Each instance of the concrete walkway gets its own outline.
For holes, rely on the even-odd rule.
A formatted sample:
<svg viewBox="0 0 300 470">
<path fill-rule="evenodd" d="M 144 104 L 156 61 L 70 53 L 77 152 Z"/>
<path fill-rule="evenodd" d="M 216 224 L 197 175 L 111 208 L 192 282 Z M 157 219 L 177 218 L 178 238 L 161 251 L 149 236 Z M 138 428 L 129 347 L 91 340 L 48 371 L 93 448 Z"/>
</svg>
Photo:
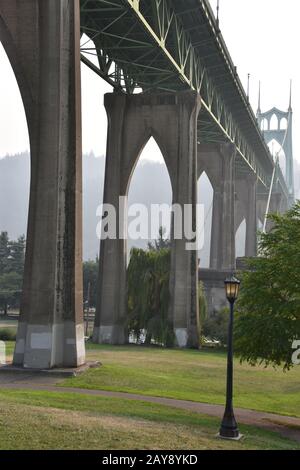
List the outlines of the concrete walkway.
<svg viewBox="0 0 300 470">
<path fill-rule="evenodd" d="M 216 417 L 221 419 L 223 415 L 224 409 L 224 405 L 218 405 L 194 402 L 183 400 L 142 395 L 130 393 L 105 391 L 103 390 L 94 390 L 66 387 L 58 387 L 58 379 L 50 376 L 46 377 L 28 373 L 22 374 L 0 374 L 0 389 L 23 390 L 32 390 L 64 393 L 65 392 L 83 394 L 90 396 L 98 396 L 140 401 L 158 404 Z M 243 424 L 256 426 L 271 431 L 277 432 L 282 436 L 296 441 L 300 443 L 300 418 L 291 417 L 269 413 L 239 408 L 235 408 L 235 415 L 238 422 Z"/>
</svg>

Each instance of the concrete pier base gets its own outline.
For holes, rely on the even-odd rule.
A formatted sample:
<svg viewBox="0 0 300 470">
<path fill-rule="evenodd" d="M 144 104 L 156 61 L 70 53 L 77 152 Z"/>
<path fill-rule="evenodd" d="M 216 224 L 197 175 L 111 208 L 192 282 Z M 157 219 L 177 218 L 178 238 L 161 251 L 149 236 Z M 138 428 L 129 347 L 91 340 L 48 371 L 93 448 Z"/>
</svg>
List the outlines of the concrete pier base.
<svg viewBox="0 0 300 470">
<path fill-rule="evenodd" d="M 24 1 L 10 0 L 0 0 L 0 39 L 6 51 L 18 81 L 26 113 L 30 140 L 31 166 L 30 198 L 23 291 L 21 302 L 20 319 L 14 357 L 14 365 L 35 369 L 50 369 L 54 367 L 77 367 L 85 362 L 85 354 L 83 320 L 82 271 L 82 227 L 81 114 L 80 53 L 80 10 L 79 0 L 28 0 Z"/>
</svg>

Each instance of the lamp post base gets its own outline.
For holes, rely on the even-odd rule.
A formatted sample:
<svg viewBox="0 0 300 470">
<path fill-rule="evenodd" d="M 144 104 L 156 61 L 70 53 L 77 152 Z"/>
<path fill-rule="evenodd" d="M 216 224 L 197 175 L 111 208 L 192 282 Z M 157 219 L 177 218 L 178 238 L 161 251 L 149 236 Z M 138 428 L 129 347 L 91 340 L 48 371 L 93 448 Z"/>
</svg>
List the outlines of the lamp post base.
<svg viewBox="0 0 300 470">
<path fill-rule="evenodd" d="M 228 436 L 221 435 L 219 432 L 216 436 L 216 437 L 220 439 L 236 441 L 240 441 L 243 437 L 244 439 L 244 435 L 239 433 L 239 431 L 237 435 L 232 437 Z"/>
</svg>

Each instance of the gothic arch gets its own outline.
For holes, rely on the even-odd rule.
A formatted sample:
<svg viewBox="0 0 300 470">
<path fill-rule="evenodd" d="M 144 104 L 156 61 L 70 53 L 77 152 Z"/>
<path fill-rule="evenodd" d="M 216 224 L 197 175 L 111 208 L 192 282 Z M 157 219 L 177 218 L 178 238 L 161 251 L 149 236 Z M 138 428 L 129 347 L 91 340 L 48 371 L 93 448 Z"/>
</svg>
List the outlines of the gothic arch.
<svg viewBox="0 0 300 470">
<path fill-rule="evenodd" d="M 7 56 L 15 76 L 19 89 L 21 95 L 22 101 L 24 107 L 29 135 L 31 139 L 30 116 L 32 120 L 33 102 L 33 97 L 27 80 L 25 71 L 23 68 L 21 61 L 18 56 L 18 51 L 17 47 L 9 30 L 8 26 L 1 15 L 1 5 L 0 8 L 0 41 L 2 44 Z"/>
<path fill-rule="evenodd" d="M 277 130 L 279 125 L 279 121 L 278 117 L 275 113 L 271 116 L 270 123 L 270 130 Z"/>
<path fill-rule="evenodd" d="M 246 239 L 247 223 L 245 218 L 242 219 L 244 220 L 242 220 L 237 228 L 235 238 L 236 253 L 236 257 L 244 257 L 246 252 Z"/>
<path fill-rule="evenodd" d="M 173 193 L 170 175 L 162 152 L 155 139 L 151 137 L 144 146 L 138 157 L 128 183 L 127 197 L 128 195 L 127 222 L 130 218 L 130 210 L 137 204 L 143 204 L 142 210 L 147 209 L 147 219 L 145 220 L 146 226 L 141 228 L 140 236 L 143 232 L 148 237 L 144 238 L 131 239 L 131 234 L 128 232 L 128 241 L 127 254 L 129 254 L 131 246 L 136 246 L 140 248 L 146 248 L 148 242 L 157 238 L 159 231 L 159 227 L 162 225 L 169 235 L 171 227 L 171 206 Z M 159 218 L 154 217 L 154 213 L 151 213 L 152 204 L 164 205 L 162 213 L 160 213 Z M 160 158 L 155 160 L 155 163 L 148 159 L 143 159 L 147 154 L 147 147 L 156 154 Z M 144 174 L 143 165 L 147 164 L 147 177 L 141 188 L 141 174 Z M 141 215 L 139 206 L 136 214 L 134 209 L 131 217 L 140 217 Z"/>
<path fill-rule="evenodd" d="M 166 150 L 162 144 L 161 140 L 157 132 L 152 129 L 146 129 L 142 135 L 138 139 L 136 144 L 133 149 L 132 154 L 130 158 L 130 163 L 126 177 L 127 184 L 126 185 L 126 190 L 125 194 L 128 195 L 131 180 L 141 155 L 151 139 L 153 139 L 159 149 L 167 169 L 170 180 L 172 191 L 173 193 L 173 185 L 170 161 L 167 156 L 168 155 Z"/>
<path fill-rule="evenodd" d="M 274 137 L 269 141 L 268 145 L 274 157 L 275 158 L 278 154 L 279 160 L 279 165 L 283 174 L 284 177 L 286 177 L 287 162 L 286 153 L 284 149 L 282 147 L 279 141 L 279 140 Z"/>
<path fill-rule="evenodd" d="M 204 204 L 204 212 L 200 212 L 205 219 L 199 221 L 200 225 L 197 229 L 199 239 L 203 241 L 203 247 L 199 250 L 200 266 L 202 268 L 210 268 L 211 248 L 212 222 L 213 207 L 214 193 L 214 187 L 212 182 L 209 176 L 205 170 L 203 170 L 200 175 L 198 179 L 198 203 Z M 205 188 L 201 186 L 205 186 Z"/>
<path fill-rule="evenodd" d="M 286 130 L 288 125 L 288 121 L 287 118 L 283 117 L 282 119 L 281 117 L 280 124 L 280 130 Z"/>
</svg>

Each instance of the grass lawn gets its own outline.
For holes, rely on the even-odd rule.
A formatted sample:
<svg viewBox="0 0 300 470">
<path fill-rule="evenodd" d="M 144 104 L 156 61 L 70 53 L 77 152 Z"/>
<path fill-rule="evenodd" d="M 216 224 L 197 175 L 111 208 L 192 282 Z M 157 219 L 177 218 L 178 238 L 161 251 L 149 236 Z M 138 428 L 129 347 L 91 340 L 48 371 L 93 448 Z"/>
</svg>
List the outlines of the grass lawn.
<svg viewBox="0 0 300 470">
<path fill-rule="evenodd" d="M 88 358 L 100 360 L 103 365 L 97 369 L 92 369 L 81 376 L 64 381 L 63 386 L 129 392 L 142 394 L 218 404 L 224 404 L 226 364 L 226 356 L 225 352 L 182 350 L 172 350 L 131 346 L 122 347 L 112 346 L 101 346 L 88 344 Z M 300 367 L 295 366 L 290 372 L 261 367 L 253 367 L 241 363 L 236 358 L 235 363 L 235 393 L 234 406 L 300 417 Z"/>
<path fill-rule="evenodd" d="M 275 433 L 265 431 L 249 426 L 240 426 L 241 431 L 245 434 L 246 439 L 236 443 L 216 439 L 215 435 L 220 423 L 217 419 L 194 413 L 160 405 L 112 398 L 87 396 L 69 393 L 58 393 L 0 390 L 0 449 L 103 449 L 107 450 L 124 449 L 155 449 L 159 450 L 196 449 L 237 449 L 241 450 L 252 449 L 300 449 L 300 445 L 292 441 L 281 438 Z"/>
<path fill-rule="evenodd" d="M 96 397 L 60 391 L 55 392 L 0 389 L 0 449 L 160 449 L 300 449 L 300 445 L 277 434 L 250 426 L 241 425 L 240 430 L 247 438 L 239 443 L 217 440 L 215 436 L 221 420 L 191 412 L 151 403 L 106 397 Z M 226 353 L 213 351 L 171 350 L 130 346 L 123 347 L 103 346 L 87 344 L 87 356 L 89 360 L 101 360 L 102 367 L 90 370 L 78 377 L 65 380 L 61 386 L 120 391 L 220 404 L 224 404 L 226 361 Z M 300 416 L 300 400 L 299 396 L 300 368 L 295 367 L 291 372 L 242 365 L 235 361 L 235 405 L 242 407 L 296 416 Z M 7 357 L 12 358 L 14 342 L 6 342 Z"/>
</svg>

